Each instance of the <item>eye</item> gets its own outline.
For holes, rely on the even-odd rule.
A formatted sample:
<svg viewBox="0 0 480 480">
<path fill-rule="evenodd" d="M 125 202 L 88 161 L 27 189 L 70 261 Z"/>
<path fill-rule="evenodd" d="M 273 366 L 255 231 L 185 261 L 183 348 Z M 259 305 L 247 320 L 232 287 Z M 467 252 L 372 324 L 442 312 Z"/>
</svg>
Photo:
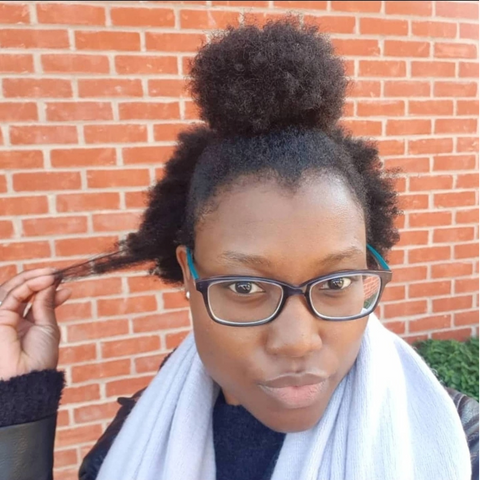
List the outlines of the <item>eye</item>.
<svg viewBox="0 0 480 480">
<path fill-rule="evenodd" d="M 238 282 L 232 283 L 227 287 L 235 293 L 241 295 L 246 295 L 254 293 L 260 293 L 265 291 L 259 287 L 256 283 L 245 281 Z"/>
<path fill-rule="evenodd" d="M 327 290 L 341 290 L 345 289 L 352 284 L 352 279 L 348 277 L 338 277 L 329 280 L 325 282 L 320 285 L 320 289 Z"/>
</svg>

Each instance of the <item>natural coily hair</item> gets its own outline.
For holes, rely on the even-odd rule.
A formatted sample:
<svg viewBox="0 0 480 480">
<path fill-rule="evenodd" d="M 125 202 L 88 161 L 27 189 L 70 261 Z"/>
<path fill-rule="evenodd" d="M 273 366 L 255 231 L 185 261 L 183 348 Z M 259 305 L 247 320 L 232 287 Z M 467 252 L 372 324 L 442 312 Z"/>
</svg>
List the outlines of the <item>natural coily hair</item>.
<svg viewBox="0 0 480 480">
<path fill-rule="evenodd" d="M 86 266 L 64 270 L 62 274 L 66 280 L 95 273 L 104 273 L 147 262 L 155 262 L 150 271 L 167 283 L 180 284 L 184 278 L 176 259 L 176 247 L 182 244 L 194 249 L 196 229 L 204 216 L 228 189 L 242 182 L 274 181 L 293 192 L 312 178 L 329 175 L 341 180 L 350 190 L 364 215 L 368 241 L 380 254 L 385 255 L 399 238 L 394 223 L 397 214 L 396 195 L 390 176 L 382 170 L 375 144 L 349 135 L 338 124 L 343 108 L 347 81 L 342 60 L 336 56 L 328 39 L 312 26 L 302 26 L 295 19 L 288 18 L 267 24 L 262 28 L 251 25 L 228 29 L 218 34 L 198 52 L 192 64 L 190 89 L 204 123 L 179 134 L 177 148 L 166 165 L 163 178 L 149 190 L 149 200 L 140 227 L 116 245 L 117 252 L 92 259 Z"/>
</svg>

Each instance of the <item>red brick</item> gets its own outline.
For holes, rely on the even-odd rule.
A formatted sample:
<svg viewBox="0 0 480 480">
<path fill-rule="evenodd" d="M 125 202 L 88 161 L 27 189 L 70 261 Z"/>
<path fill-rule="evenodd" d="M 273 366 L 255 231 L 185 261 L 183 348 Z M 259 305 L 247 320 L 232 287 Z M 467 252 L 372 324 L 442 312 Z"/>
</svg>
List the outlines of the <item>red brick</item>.
<svg viewBox="0 0 480 480">
<path fill-rule="evenodd" d="M 476 46 L 471 44 L 451 43 L 435 43 L 434 48 L 434 56 L 438 58 L 476 58 L 477 54 L 477 50 Z"/>
<path fill-rule="evenodd" d="M 200 119 L 200 111 L 197 105 L 192 101 L 188 101 L 186 102 L 185 103 L 185 119 L 190 120 L 196 120 Z"/>
<path fill-rule="evenodd" d="M 412 210 L 427 209 L 429 202 L 429 195 L 412 195 L 410 194 L 406 195 L 404 194 L 399 197 L 399 202 L 401 210 Z"/>
<path fill-rule="evenodd" d="M 410 100 L 409 102 L 408 113 L 412 115 L 423 115 L 421 116 L 430 115 L 453 115 L 454 111 L 454 104 L 452 100 Z"/>
<path fill-rule="evenodd" d="M 130 373 L 130 359 L 121 359 L 123 360 L 106 361 L 99 363 L 93 363 L 86 365 L 72 367 L 72 380 L 74 383 L 94 380 L 96 379 L 113 377 L 122 375 L 126 375 Z"/>
<path fill-rule="evenodd" d="M 73 167 L 96 166 L 108 166 L 116 164 L 116 153 L 114 148 L 76 148 L 72 149 L 53 149 L 50 154 L 52 167 Z"/>
<path fill-rule="evenodd" d="M 404 77 L 406 74 L 406 64 L 404 61 L 368 60 L 360 60 L 359 65 L 359 71 L 361 76 L 368 77 Z"/>
<path fill-rule="evenodd" d="M 79 79 L 78 81 L 79 97 L 141 97 L 143 94 L 141 80 L 137 79 Z"/>
<path fill-rule="evenodd" d="M 306 9 L 311 10 L 326 10 L 328 1 L 274 1 L 274 8 L 282 8 L 292 10 Z M 223 2 L 215 1 L 211 3 L 214 5 L 226 5 L 235 6 L 238 4 L 251 4 L 247 6 L 251 6 L 258 7 L 261 3 L 264 8 L 268 7 L 268 2 L 259 2 L 253 1 L 249 2 L 225 1 Z"/>
<path fill-rule="evenodd" d="M 385 97 L 426 97 L 430 96 L 430 82 L 425 81 L 405 80 L 400 80 L 390 81 L 385 81 L 384 91 Z"/>
<path fill-rule="evenodd" d="M 449 170 L 469 170 L 475 168 L 475 156 L 471 155 L 444 155 L 440 156 L 434 156 L 434 170 L 440 170 L 444 171 Z"/>
<path fill-rule="evenodd" d="M 381 300 L 384 302 L 403 300 L 405 299 L 406 291 L 404 286 L 400 286 L 391 284 L 388 284 L 384 292 L 383 292 Z"/>
<path fill-rule="evenodd" d="M 23 234 L 27 236 L 67 235 L 81 233 L 87 233 L 88 225 L 86 216 L 54 216 L 56 217 L 22 219 Z"/>
<path fill-rule="evenodd" d="M 117 340 L 106 342 L 102 342 L 101 345 L 102 358 L 107 358 L 128 356 L 160 349 L 160 338 L 157 334 L 153 336 L 136 337 L 123 340 Z"/>
<path fill-rule="evenodd" d="M 189 301 L 185 297 L 185 291 L 180 291 L 176 292 L 164 292 L 163 295 L 164 309 L 173 309 L 187 307 L 189 306 Z"/>
<path fill-rule="evenodd" d="M 382 324 L 389 330 L 398 335 L 402 335 L 405 333 L 406 329 L 406 323 L 402 321 L 394 322 L 396 321 L 392 322 L 386 322 Z"/>
<path fill-rule="evenodd" d="M 131 396 L 137 391 L 146 387 L 150 382 L 153 378 L 152 374 L 147 376 L 124 379 L 110 382 L 106 383 L 106 393 L 107 397 L 117 397 L 122 395 Z"/>
<path fill-rule="evenodd" d="M 88 402 L 100 399 L 100 390 L 98 384 L 92 384 L 94 385 L 76 386 L 68 386 L 63 389 L 61 403 L 63 405 L 78 403 Z"/>
<path fill-rule="evenodd" d="M 181 332 L 173 333 L 166 334 L 165 339 L 166 337 L 166 348 L 169 349 L 173 349 L 179 346 L 185 338 L 191 332 L 189 331 L 185 331 Z"/>
<path fill-rule="evenodd" d="M 479 281 L 478 276 L 477 278 L 457 279 L 455 281 L 455 293 L 461 293 L 478 292 L 479 288 Z M 478 322 L 478 312 L 477 314 L 477 324 Z"/>
<path fill-rule="evenodd" d="M 66 323 L 74 321 L 84 320 L 92 318 L 92 309 L 91 302 L 85 302 L 81 303 L 75 302 L 77 303 L 70 303 L 64 304 L 56 309 L 57 322 L 62 323 Z M 72 261 L 66 262 L 62 262 L 61 261 L 62 265 L 58 264 L 61 262 L 54 262 L 50 261 L 47 265 L 58 268 L 65 268 L 71 265 Z"/>
<path fill-rule="evenodd" d="M 424 213 L 413 213 L 409 214 L 410 227 L 423 227 L 436 226 L 451 225 L 452 215 L 450 212 L 436 211 Z"/>
<path fill-rule="evenodd" d="M 474 209 L 468 208 L 470 209 L 460 209 L 456 211 L 455 220 L 456 224 L 467 223 L 478 223 L 479 216 L 479 212 L 478 208 L 472 208 Z M 477 176 L 477 180 L 478 182 L 478 178 L 477 174 L 473 174 Z"/>
<path fill-rule="evenodd" d="M 0 3 L 0 17 L 1 23 L 6 24 L 10 23 L 15 24 L 25 24 L 30 22 L 29 8 L 28 4 L 13 4 L 9 2 L 7 3 Z"/>
<path fill-rule="evenodd" d="M 458 97 L 472 97 L 476 96 L 477 92 L 477 82 L 471 82 L 468 83 L 464 82 L 446 82 L 436 81 L 434 84 L 434 95 L 437 97 L 442 97 L 446 96 L 451 97 L 453 96 Z"/>
<path fill-rule="evenodd" d="M 465 115 L 474 116 L 478 115 L 479 109 L 479 101 L 477 100 L 471 99 L 469 100 L 457 100 L 457 115 Z"/>
<path fill-rule="evenodd" d="M 3 92 L 5 97 L 14 98 L 12 97 L 51 98 L 63 98 L 72 96 L 72 90 L 70 81 L 62 79 L 48 79 L 44 78 L 40 79 L 28 78 L 7 78 L 3 80 Z"/>
<path fill-rule="evenodd" d="M 431 16 L 433 11 L 433 2 L 431 1 L 412 2 L 398 1 L 387 1 L 385 4 L 385 13 L 390 14 L 406 15 L 419 16 Z"/>
<path fill-rule="evenodd" d="M 119 104 L 119 115 L 121 120 L 132 120 L 141 119 L 156 120 L 175 119 L 180 117 L 179 102 L 129 102 Z"/>
<path fill-rule="evenodd" d="M 7 191 L 6 175 L 0 175 L 0 193 L 6 193 Z"/>
<path fill-rule="evenodd" d="M 461 23 L 460 26 L 460 38 L 465 38 L 474 40 L 478 40 L 479 38 L 479 26 L 478 24 L 470 23 L 472 24 Z"/>
<path fill-rule="evenodd" d="M 451 315 L 447 314 L 443 315 L 430 316 L 416 320 L 410 320 L 409 325 L 410 332 L 414 332 L 427 331 L 438 329 L 447 328 L 451 327 Z"/>
<path fill-rule="evenodd" d="M 351 131 L 354 135 L 359 136 L 372 136 L 381 135 L 382 129 L 382 125 L 380 121 L 360 120 L 343 120 L 341 123 L 346 129 Z"/>
<path fill-rule="evenodd" d="M 152 56 L 117 55 L 115 58 L 115 67 L 118 74 L 144 74 L 148 75 L 167 74 L 178 74 L 177 58 L 173 56 L 166 57 Z"/>
<path fill-rule="evenodd" d="M 129 333 L 128 320 L 124 319 L 112 320 L 90 321 L 87 323 L 71 325 L 67 326 L 67 337 L 69 342 L 77 342 L 89 340 L 99 339 L 121 335 L 125 335 Z"/>
<path fill-rule="evenodd" d="M 369 12 L 373 13 L 380 12 L 381 8 L 381 3 L 377 1 L 332 1 L 331 6 L 332 10 L 354 12 Z"/>
<path fill-rule="evenodd" d="M 31 259 L 45 257 L 49 257 L 51 253 L 50 247 L 48 241 L 40 241 L 34 242 L 30 242 L 0 243 L 0 257 L 3 261 Z"/>
<path fill-rule="evenodd" d="M 120 197 L 118 192 L 103 192 L 101 193 L 89 193 L 71 194 L 57 195 L 56 209 L 60 212 L 76 212 L 118 209 L 120 205 Z"/>
<path fill-rule="evenodd" d="M 51 73 L 101 73 L 108 74 L 110 70 L 109 65 L 108 57 L 103 55 L 66 54 L 46 54 L 41 56 L 42 67 L 44 72 Z"/>
<path fill-rule="evenodd" d="M 35 173 L 19 173 L 13 174 L 13 187 L 15 191 L 34 191 L 32 192 L 78 189 L 81 187 L 81 180 L 79 172 L 37 172 Z"/>
<path fill-rule="evenodd" d="M 345 55 L 378 56 L 380 53 L 380 49 L 378 40 L 364 39 L 349 39 L 333 38 L 332 42 L 334 46 L 336 54 L 343 56 Z"/>
<path fill-rule="evenodd" d="M 430 175 L 426 176 L 410 177 L 410 191 L 423 191 L 440 190 L 444 190 L 453 188 L 453 176 L 449 175 Z"/>
<path fill-rule="evenodd" d="M 58 126 L 42 125 L 38 126 L 14 126 L 10 127 L 10 138 L 12 145 L 52 144 L 69 144 L 77 142 L 77 131 L 75 126 Z"/>
<path fill-rule="evenodd" d="M 453 38 L 456 37 L 457 27 L 456 23 L 452 23 L 432 21 L 412 21 L 412 31 L 413 35 L 417 36 L 436 37 Z"/>
<path fill-rule="evenodd" d="M 165 163 L 171 156 L 173 152 L 173 147 L 165 146 L 148 146 L 144 147 L 129 147 L 123 149 L 123 160 L 125 165 L 140 164 L 152 164 Z"/>
<path fill-rule="evenodd" d="M 85 279 L 74 282 L 70 282 L 69 286 L 72 290 L 72 294 L 71 299 L 86 298 L 110 295 L 122 294 L 122 285 L 121 278 L 102 278 L 100 279 Z"/>
<path fill-rule="evenodd" d="M 469 328 L 465 328 L 461 329 L 454 329 L 445 331 L 437 332 L 432 333 L 432 339 L 442 340 L 446 340 L 451 339 L 449 340 L 465 341 L 472 336 L 472 330 Z"/>
<path fill-rule="evenodd" d="M 16 170 L 21 169 L 42 168 L 44 164 L 42 151 L 38 150 L 9 150 L 7 151 L 0 151 L 0 170 L 5 169 L 14 169 Z"/>
<path fill-rule="evenodd" d="M 408 21 L 404 20 L 394 20 L 378 18 L 360 18 L 360 33 L 368 35 L 408 35 Z"/>
<path fill-rule="evenodd" d="M 229 11 L 218 11 L 210 9 L 208 10 L 180 10 L 180 25 L 181 29 L 224 29 L 230 26 L 239 26 L 239 12 Z"/>
<path fill-rule="evenodd" d="M 379 149 L 379 153 L 382 157 L 390 155 L 401 155 L 405 153 L 405 140 L 394 140 L 378 139 L 377 144 Z"/>
<path fill-rule="evenodd" d="M 473 311 L 463 312 L 456 312 L 454 315 L 454 325 L 457 326 L 473 325 L 478 326 L 479 320 L 479 313 L 478 309 Z M 478 280 L 477 282 L 477 292 L 478 290 Z"/>
<path fill-rule="evenodd" d="M 455 259 L 466 259 L 471 258 L 473 259 L 478 258 L 479 250 L 479 246 L 478 242 L 474 243 L 470 243 L 461 245 L 454 245 L 454 255 Z"/>
<path fill-rule="evenodd" d="M 471 263 L 459 262 L 448 262 L 450 263 L 435 264 L 431 266 L 431 278 L 455 278 L 461 276 L 466 276 L 471 275 L 472 271 L 472 267 Z"/>
<path fill-rule="evenodd" d="M 0 54 L 0 72 L 5 73 L 31 73 L 34 71 L 33 60 L 33 55 L 21 54 Z"/>
<path fill-rule="evenodd" d="M 456 151 L 459 152 L 478 152 L 478 137 L 459 137 L 461 138 L 457 138 L 457 144 Z"/>
<path fill-rule="evenodd" d="M 124 169 L 122 170 L 93 170 L 87 171 L 87 182 L 89 188 L 103 188 L 122 187 L 145 186 L 149 185 L 149 173 L 147 169 Z"/>
<path fill-rule="evenodd" d="M 442 1 L 440 2 L 436 2 L 436 15 L 443 17 L 454 18 L 464 18 L 471 19 L 478 18 L 479 14 L 478 4 L 474 2 L 466 3 L 455 1 Z"/>
<path fill-rule="evenodd" d="M 131 230 L 136 230 L 138 227 L 141 219 L 139 214 L 128 212 L 123 212 L 119 213 L 96 214 L 92 216 L 93 226 L 93 230 L 96 232 L 107 232 Z"/>
<path fill-rule="evenodd" d="M 322 33 L 330 33 L 353 34 L 355 31 L 355 27 L 356 21 L 355 17 L 337 16 L 327 16 L 323 15 L 319 17 L 315 16 L 305 16 L 305 23 L 311 25 L 318 25 Z"/>
<path fill-rule="evenodd" d="M 2 265 L 0 268 L 0 282 L 3 283 L 18 273 L 16 265 L 12 264 L 13 265 Z"/>
<path fill-rule="evenodd" d="M 151 355 L 139 357 L 134 359 L 135 369 L 136 373 L 142 373 L 157 372 L 162 362 L 165 358 L 167 354 L 154 354 L 156 355 Z"/>
<path fill-rule="evenodd" d="M 205 34 L 189 33 L 159 33 L 145 32 L 146 40 L 146 49 L 151 51 L 156 50 L 164 52 L 196 52 L 198 49 L 206 39 Z"/>
<path fill-rule="evenodd" d="M 435 296 L 450 295 L 451 291 L 451 282 L 446 280 L 447 281 L 441 281 L 421 283 L 416 283 L 409 285 L 409 290 L 408 290 L 410 298 L 429 297 Z"/>
<path fill-rule="evenodd" d="M 111 125 L 85 125 L 84 130 L 85 142 L 90 144 L 101 143 L 126 143 L 147 142 L 147 130 L 145 125 L 127 124 L 113 124 Z"/>
<path fill-rule="evenodd" d="M 400 237 L 400 241 L 396 244 L 399 246 L 424 245 L 428 245 L 428 240 L 429 232 L 426 230 L 410 230 L 408 231 L 402 231 Z"/>
<path fill-rule="evenodd" d="M 157 79 L 153 80 L 150 80 L 148 84 L 149 94 L 150 96 L 173 97 L 188 97 L 189 95 L 187 91 L 186 92 L 187 85 L 185 81 L 180 79 L 168 79 L 170 80 L 162 79 Z"/>
<path fill-rule="evenodd" d="M 115 415 L 121 406 L 116 402 L 111 402 L 104 404 L 91 404 L 87 406 L 79 407 L 74 409 L 74 419 L 76 423 L 88 423 L 101 420 L 111 420 Z"/>
<path fill-rule="evenodd" d="M 76 447 L 72 449 L 64 450 L 56 450 L 54 453 L 54 462 L 55 468 L 65 467 L 72 465 L 76 465 L 78 461 L 77 456 L 77 452 Z M 60 425 L 57 419 L 57 425 L 61 426 Z M 68 413 L 67 411 L 63 413 Z"/>
<path fill-rule="evenodd" d="M 0 221 L 0 239 L 4 239 L 11 238 L 14 236 L 14 230 L 13 223 L 10 221 Z"/>
<path fill-rule="evenodd" d="M 186 310 L 171 312 L 160 314 L 154 314 L 133 319 L 133 329 L 134 333 L 157 331 L 186 327 L 190 327 L 189 312 Z"/>
<path fill-rule="evenodd" d="M 411 73 L 412 77 L 455 77 L 455 62 L 435 61 L 412 61 L 411 66 Z"/>
<path fill-rule="evenodd" d="M 93 344 L 85 344 L 87 345 L 73 346 L 66 346 L 60 348 L 60 357 L 59 361 L 60 365 L 68 365 L 77 363 L 81 363 L 97 359 L 96 346 Z"/>
<path fill-rule="evenodd" d="M 430 134 L 432 130 L 431 120 L 427 119 L 420 119 L 416 120 L 408 119 L 403 119 L 399 120 L 387 120 L 386 131 L 387 135 L 417 135 Z"/>
<path fill-rule="evenodd" d="M 105 25 L 105 10 L 103 7 L 90 5 L 72 4 L 65 3 L 61 4 L 56 3 L 52 4 L 42 2 L 36 4 L 38 23 L 59 24 L 88 25 Z"/>
<path fill-rule="evenodd" d="M 450 247 L 448 246 L 436 246 L 432 247 L 431 246 L 425 247 L 411 249 L 408 253 L 408 257 L 409 263 L 424 263 L 434 261 L 448 260 L 451 256 Z"/>
<path fill-rule="evenodd" d="M 112 249 L 114 243 L 119 239 L 115 236 L 104 236 L 102 237 L 88 237 L 88 241 L 83 238 L 76 238 L 55 240 L 55 249 L 58 256 L 67 256 L 90 255 L 97 254 L 100 252 Z"/>
<path fill-rule="evenodd" d="M 245 12 L 243 16 L 244 23 L 250 25 L 255 25 L 259 27 L 262 27 L 267 24 L 267 22 L 273 21 L 274 22 L 283 19 L 285 16 L 283 12 L 268 13 L 262 12 L 264 13 L 254 12 L 256 13 L 250 12 Z M 307 25 L 309 22 L 305 17 Z M 314 20 L 314 17 L 311 18 Z"/>
<path fill-rule="evenodd" d="M 110 103 L 104 102 L 58 102 L 54 103 L 47 103 L 46 106 L 47 121 L 79 121 L 112 120 L 113 118 L 112 107 Z"/>
<path fill-rule="evenodd" d="M 161 123 L 163 124 L 154 125 L 154 135 L 155 141 L 176 141 L 179 133 L 188 129 L 190 125 L 185 123 Z"/>
<path fill-rule="evenodd" d="M 56 444 L 57 448 L 59 447 L 68 446 L 95 440 L 102 434 L 103 430 L 101 423 L 95 425 L 91 425 L 80 427 L 75 427 L 68 429 L 58 429 L 56 433 Z"/>
<path fill-rule="evenodd" d="M 22 197 L 16 196 L 14 197 L 0 198 L 0 215 L 7 215 L 11 216 L 44 214 L 48 212 L 48 202 L 46 196 L 36 196 Z"/>
<path fill-rule="evenodd" d="M 434 243 L 449 243 L 461 241 L 469 241 L 474 240 L 475 232 L 474 227 L 453 227 L 451 228 L 439 229 L 435 229 L 433 239 Z"/>
<path fill-rule="evenodd" d="M 173 9 L 153 8 L 121 7 L 112 7 L 110 13 L 111 15 L 112 25 L 119 26 L 152 27 L 175 27 L 175 19 Z"/>
<path fill-rule="evenodd" d="M 26 29 L 19 29 L 6 29 L 0 30 L 0 48 L 21 48 L 25 49 L 32 48 L 69 48 L 69 42 L 68 35 L 66 30 Z"/>
<path fill-rule="evenodd" d="M 368 98 L 376 97 L 380 97 L 381 85 L 379 81 L 361 80 L 353 80 L 349 85 L 347 90 L 348 96 L 355 97 L 370 97 Z"/>
<path fill-rule="evenodd" d="M 5 103 L 0 103 L 0 121 L 9 122 L 19 122 L 34 121 L 38 120 L 37 107 L 35 103 L 27 102 L 28 103 L 14 102 L 9 102 Z"/>
<path fill-rule="evenodd" d="M 389 318 L 409 316 L 417 315 L 427 312 L 427 300 L 417 300 L 415 301 L 406 301 L 399 303 L 390 304 L 384 305 L 384 314 L 385 318 Z"/>
<path fill-rule="evenodd" d="M 471 308 L 473 303 L 473 298 L 470 294 L 465 296 L 455 296 L 447 298 L 437 299 L 432 299 L 432 312 L 441 312 L 445 311 L 447 312 L 455 310 L 461 310 Z"/>
<path fill-rule="evenodd" d="M 413 155 L 418 154 L 443 153 L 448 153 L 453 151 L 453 140 L 450 138 L 443 138 L 439 139 L 431 139 L 409 140 L 408 143 L 408 153 Z"/>
<path fill-rule="evenodd" d="M 98 315 L 101 316 L 128 315 L 126 314 L 148 312 L 157 310 L 157 304 L 155 296 L 151 295 L 146 295 L 142 296 L 136 296 L 123 299 L 104 299 L 98 300 Z"/>
<path fill-rule="evenodd" d="M 405 57 L 428 57 L 430 54 L 430 45 L 428 42 L 410 41 L 385 40 L 384 47 L 384 53 L 386 56 Z"/>
<path fill-rule="evenodd" d="M 104 31 L 75 31 L 75 45 L 78 50 L 103 50 L 126 51 L 136 51 L 140 50 L 140 34 L 136 32 Z"/>
<path fill-rule="evenodd" d="M 434 194 L 434 203 L 435 207 L 440 207 L 444 208 L 447 207 L 468 206 L 476 204 L 476 197 L 474 191 L 466 191 L 462 192 L 460 191 L 458 192 L 454 192 L 438 194 Z"/>
</svg>

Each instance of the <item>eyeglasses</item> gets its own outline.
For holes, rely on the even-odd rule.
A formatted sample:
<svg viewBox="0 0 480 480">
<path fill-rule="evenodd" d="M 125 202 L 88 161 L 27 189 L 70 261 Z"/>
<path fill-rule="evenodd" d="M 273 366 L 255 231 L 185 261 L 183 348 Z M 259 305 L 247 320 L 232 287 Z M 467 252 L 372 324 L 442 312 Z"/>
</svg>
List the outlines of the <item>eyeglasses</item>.
<svg viewBox="0 0 480 480">
<path fill-rule="evenodd" d="M 378 252 L 372 246 L 366 245 L 369 251 L 384 270 L 354 270 L 338 272 L 314 278 L 297 286 L 268 278 L 249 276 L 219 276 L 200 279 L 194 265 L 191 251 L 187 247 L 187 261 L 197 289 L 202 294 L 209 316 L 217 323 L 232 326 L 253 326 L 266 324 L 274 320 L 281 312 L 289 296 L 303 294 L 311 312 L 320 319 L 331 321 L 342 321 L 353 320 L 364 317 L 373 312 L 387 283 L 391 280 L 392 274 L 388 265 Z"/>
</svg>

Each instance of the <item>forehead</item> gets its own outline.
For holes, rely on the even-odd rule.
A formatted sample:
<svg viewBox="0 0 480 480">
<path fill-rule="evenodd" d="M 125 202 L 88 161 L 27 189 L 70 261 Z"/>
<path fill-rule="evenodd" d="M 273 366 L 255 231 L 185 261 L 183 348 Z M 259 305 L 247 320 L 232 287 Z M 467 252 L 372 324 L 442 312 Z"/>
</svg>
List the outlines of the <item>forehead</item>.
<svg viewBox="0 0 480 480">
<path fill-rule="evenodd" d="M 313 261 L 318 262 L 323 257 L 339 251 L 357 247 L 361 250 L 365 251 L 365 221 L 361 208 L 355 200 L 351 192 L 342 181 L 331 177 L 324 177 L 308 182 L 294 192 L 284 188 L 274 181 L 249 184 L 245 182 L 219 195 L 214 209 L 205 216 L 197 228 L 195 242 L 195 256 L 205 264 L 214 265 L 220 262 L 219 257 L 226 251 L 263 256 L 277 265 L 287 262 L 292 270 L 299 266 L 304 266 Z"/>
</svg>

